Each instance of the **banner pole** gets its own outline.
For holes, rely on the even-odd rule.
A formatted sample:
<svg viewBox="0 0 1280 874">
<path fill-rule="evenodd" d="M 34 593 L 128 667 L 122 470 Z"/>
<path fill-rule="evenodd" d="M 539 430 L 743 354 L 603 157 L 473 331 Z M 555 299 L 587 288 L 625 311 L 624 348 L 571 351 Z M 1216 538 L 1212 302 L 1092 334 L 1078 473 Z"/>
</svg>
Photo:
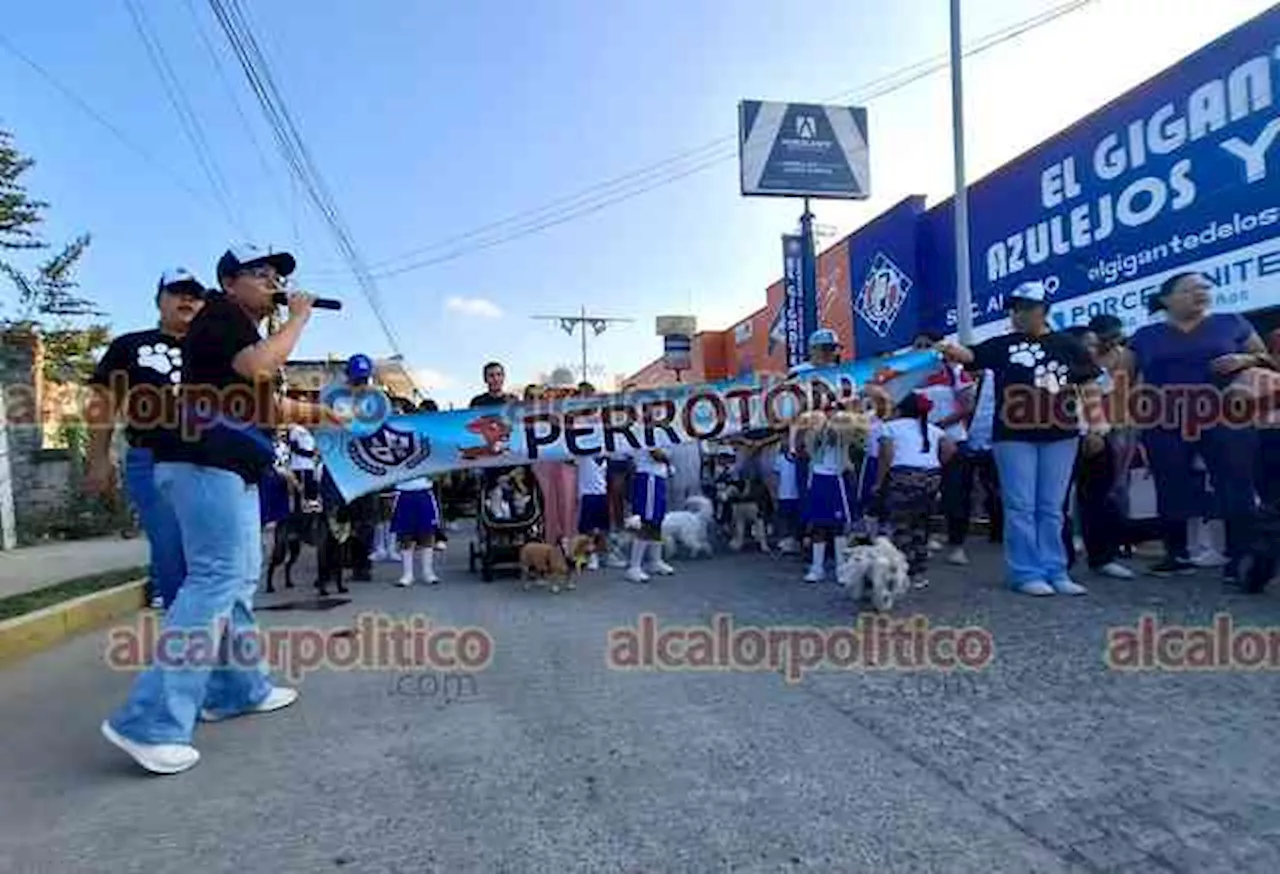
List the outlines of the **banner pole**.
<svg viewBox="0 0 1280 874">
<path fill-rule="evenodd" d="M 954 208 L 957 326 L 960 344 L 970 345 L 973 341 L 973 328 L 966 176 L 965 171 L 962 68 L 961 22 L 960 0 L 950 0 L 950 58 L 952 97 L 954 170 L 955 182 Z"/>
<path fill-rule="evenodd" d="M 803 201 L 803 213 L 801 219 L 801 240 L 802 252 L 801 281 L 803 289 L 802 298 L 802 328 L 801 347 L 803 351 L 802 360 L 808 360 L 808 337 L 818 329 L 816 252 L 813 231 L 813 215 L 810 208 L 810 197 L 805 197 Z"/>
</svg>

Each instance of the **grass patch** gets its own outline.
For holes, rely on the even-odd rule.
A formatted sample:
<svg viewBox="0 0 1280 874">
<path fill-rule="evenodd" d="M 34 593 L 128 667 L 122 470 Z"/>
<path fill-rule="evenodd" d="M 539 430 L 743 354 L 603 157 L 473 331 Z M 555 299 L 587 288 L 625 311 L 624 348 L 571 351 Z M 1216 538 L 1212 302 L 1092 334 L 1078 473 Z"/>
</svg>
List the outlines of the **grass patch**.
<svg viewBox="0 0 1280 874">
<path fill-rule="evenodd" d="M 38 590 L 0 598 L 0 621 L 31 613 L 44 608 L 80 597 L 109 589 L 147 577 L 148 568 L 143 566 L 120 569 L 75 578 Z"/>
</svg>

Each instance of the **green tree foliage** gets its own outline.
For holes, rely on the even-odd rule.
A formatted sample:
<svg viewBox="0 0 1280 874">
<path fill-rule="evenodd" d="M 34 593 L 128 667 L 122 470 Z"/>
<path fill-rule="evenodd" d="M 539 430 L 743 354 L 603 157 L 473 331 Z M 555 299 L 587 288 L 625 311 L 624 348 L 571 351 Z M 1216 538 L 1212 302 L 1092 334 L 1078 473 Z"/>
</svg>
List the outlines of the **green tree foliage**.
<svg viewBox="0 0 1280 874">
<path fill-rule="evenodd" d="M 88 234 L 76 238 L 54 254 L 25 267 L 13 261 L 20 255 L 29 260 L 35 252 L 49 252 L 50 246 L 39 233 L 48 204 L 30 197 L 21 179 L 35 162 L 19 152 L 10 133 L 0 129 L 0 273 L 8 279 L 15 293 L 9 306 L 0 315 L 0 328 L 38 328 L 45 339 L 44 378 L 57 383 L 82 382 L 92 373 L 95 352 L 104 346 L 110 338 L 109 327 L 99 320 L 104 314 L 92 300 L 79 294 L 75 271 L 91 240 Z"/>
</svg>

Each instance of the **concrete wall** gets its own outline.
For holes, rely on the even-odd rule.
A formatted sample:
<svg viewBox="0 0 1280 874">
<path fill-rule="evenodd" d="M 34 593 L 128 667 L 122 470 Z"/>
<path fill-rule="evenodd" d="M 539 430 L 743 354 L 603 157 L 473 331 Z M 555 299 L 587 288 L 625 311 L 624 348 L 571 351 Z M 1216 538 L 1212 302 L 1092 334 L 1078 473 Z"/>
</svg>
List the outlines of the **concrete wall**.
<svg viewBox="0 0 1280 874">
<path fill-rule="evenodd" d="M 71 462 L 68 452 L 43 449 L 42 405 L 44 390 L 42 374 L 43 344 L 37 332 L 9 331 L 0 335 L 0 389 L 4 394 L 4 453 L 0 463 L 8 469 L 0 471 L 0 524 L 5 521 L 4 495 L 6 479 L 11 497 L 13 531 L 25 540 L 40 535 L 40 522 L 67 509 Z M 16 545 L 6 537 L 0 537 L 0 544 L 7 550 Z"/>
</svg>

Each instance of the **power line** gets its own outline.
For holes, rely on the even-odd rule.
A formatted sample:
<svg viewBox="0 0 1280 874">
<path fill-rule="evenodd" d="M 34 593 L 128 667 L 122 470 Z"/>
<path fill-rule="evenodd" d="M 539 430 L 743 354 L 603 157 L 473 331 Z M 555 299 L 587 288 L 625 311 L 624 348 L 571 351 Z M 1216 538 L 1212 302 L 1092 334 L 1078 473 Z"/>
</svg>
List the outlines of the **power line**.
<svg viewBox="0 0 1280 874">
<path fill-rule="evenodd" d="M 506 219 L 381 262 L 384 266 L 415 254 L 438 250 L 452 243 L 481 238 L 473 243 L 456 247 L 439 255 L 373 273 L 377 278 L 387 278 L 441 264 L 569 222 L 685 178 L 737 157 L 737 148 L 710 151 L 737 140 L 736 134 L 713 140 L 703 146 L 614 179 L 579 194 L 560 199 L 540 208 L 515 214 Z M 823 102 L 832 102 L 856 97 L 864 103 L 894 92 L 949 67 L 949 55 L 942 54 L 883 76 L 862 88 L 825 98 Z M 1093 3 L 1098 0 L 1073 0 L 980 39 L 965 52 L 965 57 L 980 54 Z M 703 159 L 690 166 L 675 168 L 689 156 L 704 153 Z M 485 232 L 515 223 L 514 227 L 496 237 Z M 577 204 L 569 209 L 555 209 L 555 204 Z"/>
<path fill-rule="evenodd" d="M 469 231 L 374 263 L 375 275 L 385 278 L 447 261 L 558 225 L 686 177 L 736 157 L 737 134 L 729 134 L 666 159 L 549 202 L 543 206 L 519 212 Z M 865 101 L 884 95 L 948 67 L 949 57 L 944 53 L 892 72 L 860 87 L 823 98 L 824 104 L 859 96 Z M 976 55 L 1087 6 L 1098 0 L 1073 0 L 999 30 L 977 41 L 965 52 L 966 56 Z M 395 262 L 485 236 L 514 224 L 499 238 L 456 249 L 447 254 L 429 258 L 396 268 L 391 267 Z M 680 166 L 698 158 L 694 166 Z M 314 275 L 323 275 L 326 271 L 310 271 Z"/>
<path fill-rule="evenodd" d="M 209 202 L 209 195 L 196 189 L 144 147 L 134 141 L 72 90 L 58 79 L 43 66 L 27 55 L 0 32 L 0 46 L 26 65 L 112 135 L 123 145 L 141 157 L 148 163 L 165 173 L 178 186 L 197 199 Z"/>
<path fill-rule="evenodd" d="M 212 190 L 230 225 L 244 233 L 244 225 L 231 210 L 229 188 L 209 145 L 207 137 L 186 96 L 185 90 L 176 75 L 142 8 L 132 0 L 123 0 L 132 22 L 158 78 L 189 142 L 194 150 Z"/>
<path fill-rule="evenodd" d="M 217 76 L 249 140 L 276 204 L 281 210 L 283 216 L 288 218 L 289 212 L 274 183 L 274 175 L 266 156 L 250 123 L 236 96 L 221 59 L 216 51 L 194 6 L 194 0 L 184 0 L 185 6 L 203 45 L 214 67 Z"/>
<path fill-rule="evenodd" d="M 209 0 L 210 6 L 223 29 L 275 137 L 282 157 L 328 226 L 342 255 L 371 307 L 395 353 L 402 355 L 396 336 L 383 312 L 377 286 L 355 245 L 330 191 L 319 171 L 282 97 L 238 0 Z"/>
</svg>

